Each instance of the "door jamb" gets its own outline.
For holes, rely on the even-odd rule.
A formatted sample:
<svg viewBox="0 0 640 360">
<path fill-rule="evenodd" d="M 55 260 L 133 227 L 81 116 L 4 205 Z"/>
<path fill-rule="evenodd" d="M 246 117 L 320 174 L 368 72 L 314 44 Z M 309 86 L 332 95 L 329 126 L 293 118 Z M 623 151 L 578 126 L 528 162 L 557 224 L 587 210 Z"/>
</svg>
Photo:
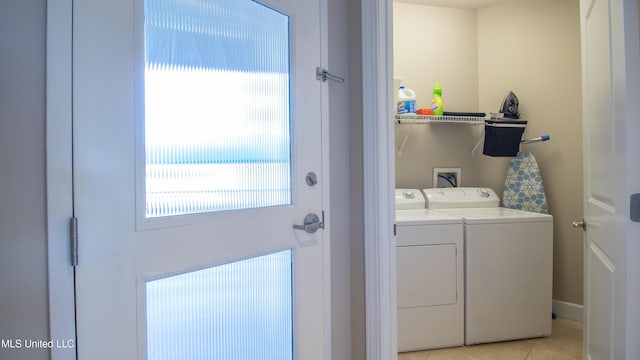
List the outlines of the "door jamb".
<svg viewBox="0 0 640 360">
<path fill-rule="evenodd" d="M 46 167 L 47 205 L 47 236 L 49 315 L 49 330 L 51 340 L 64 342 L 70 346 L 73 341 L 73 348 L 58 348 L 54 346 L 51 350 L 51 360 L 76 360 L 75 342 L 76 338 L 75 322 L 74 269 L 71 265 L 69 241 L 69 220 L 73 213 L 72 140 L 72 0 L 47 0 L 46 99 Z"/>
<path fill-rule="evenodd" d="M 396 298 L 396 253 L 393 226 L 395 219 L 395 207 L 393 195 L 395 186 L 394 141 L 391 102 L 393 57 L 392 0 L 363 0 L 361 12 L 362 30 L 363 126 L 364 196 L 365 297 L 366 301 L 366 359 L 371 360 L 397 359 Z"/>
</svg>

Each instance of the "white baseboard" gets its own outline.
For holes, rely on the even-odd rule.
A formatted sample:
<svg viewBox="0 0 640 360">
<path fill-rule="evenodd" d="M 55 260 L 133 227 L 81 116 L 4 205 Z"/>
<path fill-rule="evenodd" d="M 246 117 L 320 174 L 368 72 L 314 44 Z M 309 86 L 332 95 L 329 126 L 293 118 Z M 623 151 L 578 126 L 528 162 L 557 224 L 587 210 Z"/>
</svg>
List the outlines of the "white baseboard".
<svg viewBox="0 0 640 360">
<path fill-rule="evenodd" d="M 583 305 L 576 304 L 557 300 L 552 300 L 552 311 L 559 317 L 566 319 L 578 321 L 583 322 Z"/>
</svg>

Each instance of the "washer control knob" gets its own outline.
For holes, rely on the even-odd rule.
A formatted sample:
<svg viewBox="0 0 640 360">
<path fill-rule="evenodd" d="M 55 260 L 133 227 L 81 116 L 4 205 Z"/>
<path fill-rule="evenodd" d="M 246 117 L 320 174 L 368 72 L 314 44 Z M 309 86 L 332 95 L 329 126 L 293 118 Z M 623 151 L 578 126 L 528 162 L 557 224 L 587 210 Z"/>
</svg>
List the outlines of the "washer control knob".
<svg viewBox="0 0 640 360">
<path fill-rule="evenodd" d="M 489 197 L 490 195 L 489 191 L 487 189 L 483 188 L 481 189 L 479 189 L 478 192 L 481 197 Z"/>
<path fill-rule="evenodd" d="M 415 197 L 415 193 L 413 191 L 407 190 L 403 192 L 403 196 L 407 199 L 414 199 Z"/>
</svg>

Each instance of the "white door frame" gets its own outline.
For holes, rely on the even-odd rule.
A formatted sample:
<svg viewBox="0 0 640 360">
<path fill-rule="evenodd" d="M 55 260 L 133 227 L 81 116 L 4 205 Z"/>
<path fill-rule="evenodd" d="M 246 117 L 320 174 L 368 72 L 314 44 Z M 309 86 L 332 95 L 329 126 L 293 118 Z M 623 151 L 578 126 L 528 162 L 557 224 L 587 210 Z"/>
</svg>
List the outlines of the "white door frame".
<svg viewBox="0 0 640 360">
<path fill-rule="evenodd" d="M 627 160 L 628 164 L 640 150 L 638 139 L 640 132 L 640 103 L 634 101 L 640 93 L 640 0 L 623 0 L 621 5 L 625 8 L 622 12 L 624 20 L 624 26 L 622 30 L 624 41 L 624 60 L 626 65 L 625 78 L 626 94 L 628 101 L 625 101 L 626 125 L 626 140 Z M 637 274 L 640 274 L 640 223 L 629 221 L 627 216 L 626 231 L 627 236 L 626 241 L 627 250 L 626 265 L 626 327 L 624 342 L 625 346 L 624 351 L 628 359 L 638 358 L 640 354 L 640 306 L 640 283 L 637 279 Z M 640 192 L 640 166 L 636 165 L 626 171 L 627 196 Z"/>
<path fill-rule="evenodd" d="M 392 0 L 362 0 L 362 54 L 363 102 L 364 220 L 366 323 L 366 360 L 392 360 L 397 358 L 396 295 L 396 251 L 393 230 L 395 215 L 394 190 L 395 186 L 394 135 L 391 104 L 393 83 L 392 77 L 393 59 L 393 47 Z"/>
<path fill-rule="evenodd" d="M 627 221 L 627 266 L 626 270 L 628 275 L 627 280 L 627 317 L 628 321 L 626 327 L 625 351 L 627 355 L 640 357 L 640 314 L 640 283 L 636 277 L 640 272 L 640 223 Z M 625 25 L 624 31 L 625 37 L 625 45 L 626 49 L 637 47 L 637 51 L 626 51 L 625 60 L 628 64 L 636 64 L 627 67 L 627 86 L 626 90 L 627 95 L 636 96 L 640 93 L 640 0 L 626 0 L 625 9 L 635 9 L 635 11 L 624 11 Z M 638 136 L 640 136 L 640 104 L 636 101 L 628 101 L 626 105 L 627 118 L 627 148 L 628 154 L 637 154 L 640 149 L 638 142 Z M 640 166 L 636 166 L 627 172 L 627 190 L 629 194 L 640 193 Z"/>
<path fill-rule="evenodd" d="M 46 98 L 46 155 L 48 274 L 49 290 L 49 322 L 51 341 L 75 341 L 74 270 L 70 264 L 69 221 L 73 211 L 72 174 L 72 39 L 72 0 L 47 0 Z M 51 351 L 51 360 L 71 360 L 76 359 L 75 349 L 53 347 Z"/>
<path fill-rule="evenodd" d="M 49 328 L 50 337 L 54 344 L 60 343 L 64 346 L 52 346 L 51 353 L 51 360 L 77 360 L 75 348 L 75 281 L 74 270 L 71 265 L 70 242 L 70 218 L 73 214 L 73 195 L 72 130 L 73 126 L 72 67 L 73 0 L 47 0 L 46 52 L 46 164 L 47 208 L 47 233 Z M 327 190 L 323 195 L 323 203 L 327 211 L 331 210 L 329 191 L 329 123 L 328 84 L 322 85 L 322 153 L 323 179 Z M 324 282 L 321 286 L 325 287 L 325 324 L 323 346 L 326 359 L 331 355 L 331 337 L 330 276 L 325 276 Z M 318 66 L 326 68 L 328 61 L 328 29 L 325 25 L 321 30 L 321 45 L 323 49 Z M 324 239 L 326 243 L 323 250 L 324 265 L 330 272 L 330 229 L 325 229 Z M 327 24 L 327 1 L 321 0 L 320 16 L 322 24 Z"/>
</svg>

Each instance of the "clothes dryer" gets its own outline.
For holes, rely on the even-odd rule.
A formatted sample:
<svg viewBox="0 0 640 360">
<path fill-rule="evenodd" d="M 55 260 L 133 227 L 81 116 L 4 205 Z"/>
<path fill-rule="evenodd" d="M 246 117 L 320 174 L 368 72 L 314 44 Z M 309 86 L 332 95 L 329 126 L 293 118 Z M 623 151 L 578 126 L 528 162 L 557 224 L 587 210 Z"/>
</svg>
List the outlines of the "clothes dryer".
<svg viewBox="0 0 640 360">
<path fill-rule="evenodd" d="M 423 194 L 419 189 L 396 189 L 396 198 L 397 303 L 398 307 L 397 318 L 398 351 L 403 352 L 463 345 L 464 339 L 463 230 L 462 218 L 426 209 Z"/>
<path fill-rule="evenodd" d="M 465 277 L 465 344 L 472 344 L 548 336 L 551 332 L 553 225 L 553 218 L 549 215 L 510 209 L 499 207 L 499 198 L 493 190 L 486 188 L 445 188 L 439 189 L 424 189 L 428 208 L 463 218 L 464 225 Z"/>
</svg>

